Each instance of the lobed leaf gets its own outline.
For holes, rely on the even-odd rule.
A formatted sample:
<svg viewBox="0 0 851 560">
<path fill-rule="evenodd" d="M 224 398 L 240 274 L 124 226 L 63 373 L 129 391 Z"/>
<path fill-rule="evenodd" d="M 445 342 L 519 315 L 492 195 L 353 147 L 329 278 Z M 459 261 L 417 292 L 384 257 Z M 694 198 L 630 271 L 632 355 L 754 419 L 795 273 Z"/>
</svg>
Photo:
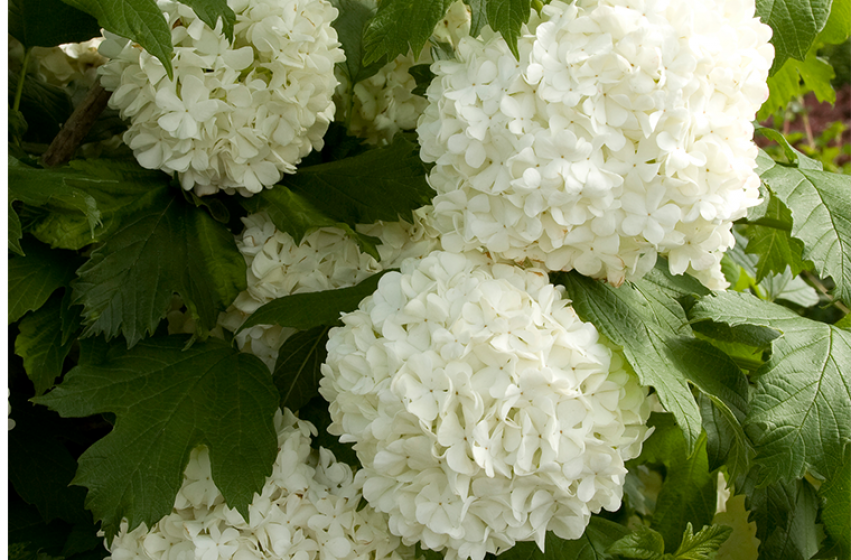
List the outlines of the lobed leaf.
<svg viewBox="0 0 851 560">
<path fill-rule="evenodd" d="M 757 532 L 756 536 L 759 540 L 759 560 L 809 560 L 817 552 L 821 538 L 816 526 L 818 510 L 818 498 L 814 489 L 806 480 L 778 481 L 762 489 L 756 489 L 749 493 L 750 497 L 751 519 L 756 522 Z"/>
<path fill-rule="evenodd" d="M 691 382 L 703 391 L 720 397 L 723 405 L 730 407 L 735 416 L 743 418 L 747 407 L 747 383 L 741 372 L 728 356 L 707 342 L 694 338 L 678 299 L 689 294 L 707 292 L 704 288 L 692 278 L 674 277 L 667 272 L 665 263 L 660 263 L 655 270 L 637 283 L 616 288 L 575 273 L 553 275 L 555 281 L 564 285 L 574 308 L 583 320 L 592 322 L 609 340 L 622 347 L 626 358 L 635 370 L 642 384 L 654 386 L 665 409 L 671 411 L 684 432 L 688 449 L 694 450 L 701 433 L 700 412 L 689 387 Z"/>
<path fill-rule="evenodd" d="M 93 362 L 85 359 L 68 373 L 63 382 L 48 394 L 34 399 L 36 403 L 46 405 L 64 417 L 80 417 L 109 412 L 116 414 L 115 429 L 81 454 L 74 484 L 87 487 L 86 505 L 102 523 L 109 540 L 116 533 L 123 517 L 129 521 L 129 531 L 143 523 L 150 527 L 171 511 L 192 449 L 203 444 L 209 447 L 213 478 L 229 506 L 237 509 L 247 518 L 249 504 L 270 473 L 278 450 L 273 418 L 278 406 L 278 396 L 266 366 L 256 357 L 238 352 L 225 342 L 215 339 L 199 342 L 184 350 L 187 340 L 185 336 L 161 336 L 142 341 L 130 350 L 114 343 Z"/>
<path fill-rule="evenodd" d="M 202 328 L 208 330 L 215 327 L 218 313 L 224 310 L 246 286 L 245 263 L 230 232 L 206 213 L 175 197 L 169 187 L 161 187 L 151 195 L 150 206 L 136 213 L 96 250 L 78 272 L 79 278 L 73 283 L 74 303 L 83 305 L 84 322 L 87 326 L 84 336 L 104 333 L 109 340 L 122 332 L 130 348 L 148 333 L 153 333 L 166 312 L 173 293 L 179 294 Z"/>
<path fill-rule="evenodd" d="M 758 255 L 759 259 L 756 266 L 756 281 L 760 282 L 771 273 L 778 274 L 791 267 L 791 274 L 796 275 L 806 268 L 801 256 L 804 248 L 802 241 L 791 237 L 792 219 L 791 212 L 777 197 L 771 196 L 768 201 L 768 205 L 763 217 L 776 222 L 778 227 L 750 224 L 745 231 L 748 241 L 745 249 L 746 253 Z M 788 229 L 780 227 L 788 223 Z"/>
<path fill-rule="evenodd" d="M 634 531 L 619 540 L 609 547 L 608 552 L 621 555 L 628 558 L 634 558 L 646 560 L 661 560 L 664 555 L 665 543 L 661 534 L 654 530 L 644 525 L 638 525 Z"/>
<path fill-rule="evenodd" d="M 729 537 L 733 531 L 732 528 L 722 525 L 711 525 L 703 527 L 697 534 L 693 534 L 692 524 L 688 523 L 682 541 L 674 556 L 675 560 L 712 560 L 720 547 Z"/>
<path fill-rule="evenodd" d="M 764 485 L 782 479 L 800 478 L 809 468 L 824 474 L 833 472 L 842 461 L 842 451 L 846 442 L 851 441 L 851 380 L 843 370 L 851 360 L 851 331 L 801 317 L 787 308 L 761 300 L 749 294 L 736 292 L 725 292 L 700 299 L 690 311 L 691 319 L 719 322 L 735 326 L 745 324 L 766 326 L 781 331 L 783 336 L 774 341 L 772 355 L 763 367 L 757 371 L 757 383 L 744 428 L 757 450 L 756 462 L 760 467 L 759 482 Z"/>
</svg>

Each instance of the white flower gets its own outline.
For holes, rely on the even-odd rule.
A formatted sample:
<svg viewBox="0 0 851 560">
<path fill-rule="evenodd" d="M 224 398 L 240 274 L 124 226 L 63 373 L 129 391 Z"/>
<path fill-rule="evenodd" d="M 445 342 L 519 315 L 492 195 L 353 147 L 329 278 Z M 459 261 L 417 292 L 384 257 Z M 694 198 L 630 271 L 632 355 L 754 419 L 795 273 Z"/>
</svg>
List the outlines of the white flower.
<svg viewBox="0 0 851 560">
<path fill-rule="evenodd" d="M 347 465 L 338 463 L 331 452 L 321 448 L 318 453 L 310 448 L 310 435 L 316 432 L 311 424 L 298 420 L 288 409 L 276 413 L 275 421 L 280 451 L 274 464 L 272 474 L 250 505 L 248 519 L 226 505 L 212 478 L 208 451 L 204 448 L 193 449 L 173 511 L 148 530 L 144 524 L 129 533 L 127 521 L 123 521 L 114 542 L 106 544 L 113 560 L 254 560 L 401 560 L 412 555 L 388 530 L 386 518 L 368 506 L 358 510 L 362 496 L 362 477 L 355 478 Z"/>
<path fill-rule="evenodd" d="M 499 264 L 480 253 L 453 254 L 436 251 L 424 258 L 404 260 L 399 271 L 383 276 L 375 293 L 363 301 L 358 310 L 343 316 L 344 327 L 332 329 L 319 392 L 330 402 L 331 433 L 353 443 L 363 465 L 364 495 L 376 510 L 389 514 L 389 528 L 407 544 L 421 543 L 426 548 L 447 551 L 447 559 L 465 558 L 482 559 L 486 553 L 499 553 L 520 541 L 535 540 L 541 547 L 547 530 L 570 540 L 580 537 L 593 511 L 619 508 L 625 474 L 624 461 L 639 455 L 652 403 L 621 356 L 602 341 L 593 325 L 581 321 L 542 269 L 523 270 L 511 264 Z"/>
<path fill-rule="evenodd" d="M 172 31 L 174 81 L 167 79 L 162 63 L 136 45 L 108 33 L 99 50 L 112 59 L 99 70 L 104 88 L 114 92 L 109 104 L 131 122 L 124 139 L 143 167 L 177 173 L 183 187 L 200 195 L 223 191 L 249 196 L 275 184 L 284 173 L 293 173 L 301 158 L 324 144 L 322 138 L 336 111 L 331 97 L 337 83 L 332 67 L 345 58 L 331 23 L 338 11 L 326 0 L 231 0 L 229 4 L 236 14 L 233 45 L 224 36 L 221 19 L 212 30 L 187 5 L 169 0 L 157 0 Z"/>
<path fill-rule="evenodd" d="M 243 219 L 246 228 L 237 241 L 237 246 L 244 256 L 247 267 L 247 290 L 238 295 L 232 306 L 219 317 L 219 324 L 233 332 L 258 308 L 275 299 L 298 293 L 304 293 L 350 287 L 384 269 L 395 268 L 407 257 L 423 257 L 438 246 L 436 234 L 427 225 L 431 207 L 424 207 L 414 212 L 414 224 L 395 222 L 358 226 L 359 232 L 379 239 L 382 243 L 378 247 L 381 262 L 360 250 L 356 242 L 340 228 L 328 227 L 318 229 L 310 233 L 298 244 L 287 234 L 276 229 L 268 215 L 262 212 Z M 279 349 L 296 330 L 267 325 L 258 325 L 242 331 L 235 336 L 240 349 L 258 356 L 270 369 L 274 368 Z"/>
<path fill-rule="evenodd" d="M 623 0 L 590 0 L 569 4 L 556 0 L 544 7 L 541 17 L 534 14 L 519 40 L 520 61 L 514 60 L 504 39 L 486 28 L 480 38 L 461 38 L 457 47 L 457 60 L 440 60 L 431 66 L 436 76 L 427 93 L 430 103 L 417 125 L 423 160 L 436 163 L 428 179 L 435 191 L 435 226 L 442 235 L 444 250 L 460 251 L 483 248 L 498 257 L 520 262 L 530 259 L 552 270 L 576 270 L 618 285 L 628 278 L 637 279 L 652 267 L 657 255 L 676 255 L 672 271 L 704 271 L 729 244 L 700 242 L 700 249 L 683 251 L 694 223 L 714 231 L 716 240 L 727 240 L 732 223 L 759 200 L 751 120 L 768 93 L 765 83 L 773 54 L 769 28 L 753 17 L 754 3 L 729 0 L 684 3 Z"/>
</svg>

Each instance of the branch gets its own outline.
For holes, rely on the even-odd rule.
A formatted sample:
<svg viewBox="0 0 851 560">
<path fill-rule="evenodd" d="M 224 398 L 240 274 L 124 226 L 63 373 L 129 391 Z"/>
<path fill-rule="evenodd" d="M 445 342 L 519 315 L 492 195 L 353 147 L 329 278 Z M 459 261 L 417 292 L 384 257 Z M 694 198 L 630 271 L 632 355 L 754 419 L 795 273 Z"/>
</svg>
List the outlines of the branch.
<svg viewBox="0 0 851 560">
<path fill-rule="evenodd" d="M 56 167 L 67 163 L 72 157 L 105 107 L 112 93 L 105 90 L 100 84 L 96 82 L 80 105 L 76 107 L 74 111 L 50 145 L 42 158 L 42 164 L 46 167 Z"/>
</svg>

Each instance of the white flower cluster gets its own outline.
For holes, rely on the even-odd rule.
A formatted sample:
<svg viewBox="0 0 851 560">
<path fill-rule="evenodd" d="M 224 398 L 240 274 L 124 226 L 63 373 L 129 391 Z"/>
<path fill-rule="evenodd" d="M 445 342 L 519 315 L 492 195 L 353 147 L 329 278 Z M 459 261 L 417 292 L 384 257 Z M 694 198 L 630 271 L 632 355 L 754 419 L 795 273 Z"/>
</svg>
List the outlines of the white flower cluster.
<svg viewBox="0 0 851 560">
<path fill-rule="evenodd" d="M 437 236 L 424 225 L 430 206 L 415 211 L 414 225 L 402 222 L 382 223 L 358 227 L 360 233 L 378 238 L 382 243 L 378 248 L 380 262 L 360 250 L 356 242 L 340 228 L 326 227 L 309 233 L 298 245 L 289 234 L 277 230 L 266 212 L 244 217 L 245 230 L 237 240 L 237 246 L 243 255 L 247 266 L 247 290 L 240 293 L 230 308 L 219 319 L 219 324 L 233 332 L 257 309 L 272 300 L 293 294 L 335 289 L 353 286 L 381 270 L 398 267 L 402 260 L 409 257 L 424 256 L 438 246 Z M 296 330 L 273 325 L 256 325 L 237 334 L 236 339 L 241 350 L 256 355 L 273 370 L 280 347 Z"/>
<path fill-rule="evenodd" d="M 354 442 L 365 473 L 364 496 L 376 510 L 390 514 L 389 527 L 406 545 L 420 541 L 425 548 L 447 550 L 446 559 L 482 557 L 508 549 L 517 541 L 536 540 L 542 549 L 547 529 L 564 539 L 580 538 L 592 512 L 619 508 L 626 471 L 623 462 L 639 455 L 652 402 L 621 356 L 602 341 L 593 325 L 582 322 L 543 271 L 496 263 L 481 253 L 458 254 L 435 252 L 423 259 L 404 261 L 401 271 L 383 276 L 375 293 L 363 301 L 358 310 L 343 316 L 344 327 L 332 329 L 319 392 L 330 402 L 331 432 L 345 442 Z"/>
<path fill-rule="evenodd" d="M 109 34 L 100 51 L 113 59 L 101 68 L 102 85 L 113 93 L 109 104 L 132 122 L 124 138 L 143 167 L 178 174 L 183 188 L 204 195 L 223 190 L 249 196 L 277 183 L 284 173 L 292 173 L 303 156 L 323 146 L 323 136 L 336 111 L 331 98 L 337 82 L 333 72 L 334 64 L 345 59 L 331 24 L 338 12 L 327 0 L 230 0 L 228 4 L 236 14 L 233 45 L 225 38 L 221 18 L 212 30 L 187 5 L 169 0 L 157 0 L 172 31 L 174 80 L 169 80 L 162 64 L 153 56 L 125 40 Z"/>
<path fill-rule="evenodd" d="M 128 533 L 126 520 L 112 543 L 106 543 L 112 560 L 169 560 L 185 558 L 200 560 L 400 560 L 414 556 L 388 530 L 385 517 L 368 506 L 359 510 L 362 481 L 354 477 L 349 466 L 337 462 L 330 450 L 320 449 L 318 454 L 310 448 L 310 433 L 316 430 L 311 424 L 298 420 L 288 409 L 277 413 L 275 420 L 280 450 L 271 475 L 249 506 L 248 519 L 226 505 L 212 478 L 208 450 L 199 449 L 192 452 L 173 511 L 148 530 L 144 524 Z"/>
<path fill-rule="evenodd" d="M 397 57 L 378 70 L 376 74 L 355 84 L 353 88 L 352 113 L 347 122 L 349 131 L 353 135 L 364 138 L 371 144 L 388 143 L 399 130 L 413 130 L 429 102 L 423 96 L 412 93 L 418 84 L 409 71 L 412 66 L 420 64 L 429 64 L 433 61 L 430 52 L 431 44 L 427 43 L 417 58 L 412 52 Z M 449 8 L 446 15 L 437 25 L 433 34 L 435 40 L 455 46 L 461 38 L 469 34 L 470 24 L 470 12 L 462 0 L 456 0 Z"/>
<path fill-rule="evenodd" d="M 428 180 L 439 194 L 434 200 L 435 214 L 445 250 L 460 251 L 482 246 L 495 255 L 520 262 L 528 258 L 552 270 L 575 270 L 619 285 L 626 278 L 638 278 L 653 266 L 657 255 L 667 255 L 672 273 L 692 272 L 713 288 L 724 284 L 720 271 L 721 252 L 732 246 L 731 223 L 759 201 L 751 120 L 768 94 L 766 79 L 773 55 L 769 28 L 754 18 L 754 0 L 708 0 L 696 3 L 643 0 L 579 0 L 571 5 L 555 0 L 530 22 L 519 41 L 520 61 L 513 57 L 503 39 L 486 29 L 481 39 L 464 38 L 457 48 L 458 60 L 436 62 L 431 68 L 437 76 L 428 90 L 429 105 L 418 126 L 423 160 L 437 163 Z"/>
</svg>

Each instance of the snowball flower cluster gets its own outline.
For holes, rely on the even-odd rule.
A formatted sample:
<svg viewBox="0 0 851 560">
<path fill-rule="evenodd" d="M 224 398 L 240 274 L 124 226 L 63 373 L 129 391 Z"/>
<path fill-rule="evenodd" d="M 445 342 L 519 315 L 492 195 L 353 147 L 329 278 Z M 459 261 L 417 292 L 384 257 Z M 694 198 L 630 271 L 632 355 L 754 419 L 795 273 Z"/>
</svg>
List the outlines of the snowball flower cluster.
<svg viewBox="0 0 851 560">
<path fill-rule="evenodd" d="M 304 293 L 351 287 L 382 270 L 398 267 L 404 258 L 425 256 L 438 246 L 437 236 L 424 225 L 431 207 L 424 207 L 414 212 L 414 225 L 403 222 L 379 223 L 357 227 L 361 233 L 377 238 L 382 242 L 378 247 L 380 262 L 361 250 L 355 241 L 340 228 L 324 227 L 311 232 L 298 244 L 289 234 L 277 230 L 265 211 L 244 218 L 245 229 L 237 241 L 237 247 L 243 255 L 247 266 L 247 290 L 241 292 L 226 312 L 219 317 L 219 324 L 233 332 L 258 308 L 275 299 L 298 293 Z M 296 330 L 273 325 L 257 325 L 237 333 L 236 340 L 241 350 L 256 355 L 273 370 L 281 346 Z"/>
<path fill-rule="evenodd" d="M 755 19 L 753 0 L 709 0 L 698 2 L 635 0 L 579 0 L 571 5 L 555 0 L 532 18 L 519 41 L 520 60 L 515 60 L 504 40 L 486 29 L 481 38 L 462 38 L 456 60 L 436 62 L 431 68 L 437 76 L 427 92 L 430 103 L 418 125 L 423 160 L 437 163 L 428 179 L 439 195 L 434 199 L 436 226 L 445 236 L 443 248 L 456 252 L 483 246 L 494 255 L 521 262 L 528 258 L 552 270 L 572 270 L 619 285 L 626 278 L 638 278 L 653 266 L 657 255 L 667 255 L 672 273 L 691 272 L 712 287 L 723 287 L 720 265 L 721 252 L 733 245 L 731 222 L 745 215 L 747 208 L 759 202 L 751 119 L 768 94 L 766 79 L 773 55 L 770 28 Z"/>
<path fill-rule="evenodd" d="M 371 144 L 388 143 L 399 130 L 413 130 L 428 103 L 424 97 L 413 93 L 418 84 L 409 71 L 413 65 L 433 63 L 430 51 L 433 46 L 428 42 L 417 57 L 412 52 L 398 56 L 378 70 L 374 75 L 359 82 L 352 87 L 351 116 L 346 120 L 350 134 L 364 138 Z M 457 44 L 460 38 L 469 34 L 470 24 L 470 11 L 462 0 L 457 0 L 448 7 L 447 13 L 436 26 L 433 35 L 433 40 L 453 46 Z M 341 83 L 341 88 L 345 88 L 346 83 Z"/>
<path fill-rule="evenodd" d="M 467 558 L 481 560 L 486 553 L 498 553 L 521 541 L 535 540 L 542 549 L 547 530 L 566 540 L 580 538 L 592 512 L 619 509 L 626 472 L 623 462 L 639 455 L 652 403 L 621 355 L 603 343 L 593 325 L 582 322 L 543 271 L 496 263 L 481 253 L 454 254 L 437 251 L 422 259 L 404 261 L 401 271 L 384 275 L 376 292 L 361 303 L 359 309 L 343 316 L 344 327 L 332 328 L 319 392 L 329 401 L 332 421 L 329 432 L 354 445 L 365 471 L 364 496 L 374 508 L 389 515 L 389 529 L 407 545 L 420 541 L 425 548 L 447 551 L 446 559 Z"/>
<path fill-rule="evenodd" d="M 132 123 L 123 137 L 143 167 L 178 174 L 183 188 L 202 195 L 224 190 L 249 196 L 277 183 L 284 173 L 292 173 L 303 156 L 323 146 L 323 136 L 334 115 L 333 92 L 337 82 L 333 72 L 334 64 L 345 59 L 331 24 L 338 12 L 327 0 L 230 0 L 228 4 L 236 14 L 233 45 L 225 36 L 220 18 L 215 29 L 210 29 L 189 6 L 169 0 L 157 0 L 172 32 L 174 81 L 170 81 L 162 64 L 153 56 L 125 40 L 108 34 L 100 51 L 112 59 L 101 68 L 102 85 L 113 93 L 109 103 Z"/>
<path fill-rule="evenodd" d="M 285 408 L 275 419 L 280 451 L 264 487 L 249 506 L 248 519 L 226 505 L 211 476 L 209 454 L 206 449 L 197 449 L 192 452 L 173 511 L 148 530 L 144 524 L 129 532 L 126 520 L 112 543 L 106 543 L 113 560 L 164 560 L 184 558 L 203 560 L 231 559 L 236 560 L 397 560 L 414 557 L 388 530 L 385 518 L 368 506 L 359 509 L 362 481 L 354 477 L 349 466 L 337 462 L 330 451 L 321 448 L 318 454 L 310 448 L 310 434 L 316 430 L 311 424 L 299 420 Z"/>
</svg>

